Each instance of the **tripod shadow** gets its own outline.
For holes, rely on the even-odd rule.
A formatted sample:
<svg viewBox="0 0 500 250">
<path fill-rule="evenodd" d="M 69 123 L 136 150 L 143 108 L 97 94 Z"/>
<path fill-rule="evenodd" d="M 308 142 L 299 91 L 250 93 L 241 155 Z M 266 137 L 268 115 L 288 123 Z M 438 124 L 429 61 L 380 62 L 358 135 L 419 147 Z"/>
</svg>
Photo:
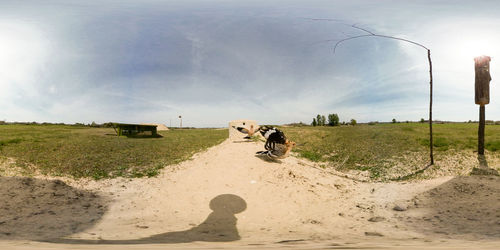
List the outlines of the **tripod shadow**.
<svg viewBox="0 0 500 250">
<path fill-rule="evenodd" d="M 157 244 L 180 243 L 187 243 L 196 241 L 217 242 L 227 242 L 239 240 L 241 239 L 236 226 L 237 218 L 233 215 L 243 212 L 247 206 L 245 201 L 239 196 L 231 194 L 223 194 L 211 199 L 209 206 L 213 211 L 208 216 L 206 220 L 197 226 L 184 231 L 170 232 L 150 236 L 144 238 L 128 240 L 96 240 L 74 239 L 56 239 L 48 240 L 46 242 L 72 244 Z"/>
</svg>

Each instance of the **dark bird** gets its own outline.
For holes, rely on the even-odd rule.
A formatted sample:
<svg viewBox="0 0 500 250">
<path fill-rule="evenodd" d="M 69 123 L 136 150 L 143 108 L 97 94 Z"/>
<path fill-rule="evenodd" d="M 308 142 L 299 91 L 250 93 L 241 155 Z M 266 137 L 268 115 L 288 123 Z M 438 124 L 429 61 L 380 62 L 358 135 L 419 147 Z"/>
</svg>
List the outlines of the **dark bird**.
<svg viewBox="0 0 500 250">
<path fill-rule="evenodd" d="M 266 155 L 271 158 L 274 159 L 282 159 L 288 156 L 288 155 L 291 150 L 296 144 L 296 143 L 292 141 L 286 140 L 287 141 L 283 144 L 276 144 L 273 149 L 272 149 L 265 151 L 259 151 L 255 153 L 258 155 Z"/>
<path fill-rule="evenodd" d="M 247 139 L 251 139 L 252 136 L 260 130 L 260 127 L 259 127 L 256 129 L 255 130 L 253 125 L 250 125 L 250 129 L 248 129 L 243 127 L 239 127 L 231 126 L 236 129 L 242 133 L 246 134 L 248 135 L 243 138 Z"/>
<path fill-rule="evenodd" d="M 276 144 L 285 144 L 287 140 L 286 137 L 283 132 L 276 128 L 277 127 L 266 126 L 262 126 L 264 127 L 260 127 L 260 132 L 265 139 L 266 139 L 265 148 L 267 150 L 274 150 Z"/>
</svg>

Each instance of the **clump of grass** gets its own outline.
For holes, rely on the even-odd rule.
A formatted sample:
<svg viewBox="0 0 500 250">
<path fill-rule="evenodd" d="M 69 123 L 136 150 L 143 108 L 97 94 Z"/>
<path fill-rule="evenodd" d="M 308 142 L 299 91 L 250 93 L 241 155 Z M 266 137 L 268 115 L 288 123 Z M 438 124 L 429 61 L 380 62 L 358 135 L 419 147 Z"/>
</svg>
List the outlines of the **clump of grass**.
<svg viewBox="0 0 500 250">
<path fill-rule="evenodd" d="M 322 159 L 322 155 L 318 153 L 307 151 L 301 151 L 300 154 L 300 156 L 310 160 L 316 162 L 320 161 Z"/>
<path fill-rule="evenodd" d="M 44 126 L 24 125 L 2 125 L 0 129 L 0 153 L 4 156 L 15 158 L 19 167 L 34 165 L 38 167 L 40 172 L 47 174 L 72 176 L 77 178 L 84 177 L 91 177 L 95 179 L 110 178 L 118 176 L 129 177 L 156 176 L 164 166 L 178 163 L 189 158 L 195 153 L 220 143 L 227 138 L 227 130 L 203 129 L 175 130 L 161 131 L 162 138 L 137 138 L 117 137 L 115 131 L 111 128 L 87 128 L 59 125 Z"/>
<path fill-rule="evenodd" d="M 500 150 L 500 141 L 493 141 L 489 142 L 486 142 L 485 144 L 485 148 L 490 151 L 494 152 Z"/>
<path fill-rule="evenodd" d="M 446 138 L 441 137 L 437 137 L 433 139 L 433 145 L 436 149 L 437 150 L 445 151 L 449 149 L 450 143 L 448 139 Z M 428 142 L 430 142 L 429 138 L 427 138 L 419 140 L 421 145 L 428 147 L 430 143 Z"/>
<path fill-rule="evenodd" d="M 20 138 L 14 138 L 12 139 L 0 140 L 0 146 L 4 146 L 9 144 L 13 144 L 21 142 L 23 140 Z"/>
</svg>

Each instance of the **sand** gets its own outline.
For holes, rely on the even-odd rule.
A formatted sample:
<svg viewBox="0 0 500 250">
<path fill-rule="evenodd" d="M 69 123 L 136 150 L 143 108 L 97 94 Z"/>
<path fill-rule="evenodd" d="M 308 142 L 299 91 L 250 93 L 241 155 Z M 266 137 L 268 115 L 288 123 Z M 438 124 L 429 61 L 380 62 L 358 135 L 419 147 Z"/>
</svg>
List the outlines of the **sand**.
<svg viewBox="0 0 500 250">
<path fill-rule="evenodd" d="M 134 179 L 88 180 L 74 180 L 50 177 L 0 177 L 0 208 L 0 249 L 121 249 L 126 248 L 145 249 L 282 248 L 312 249 L 361 248 L 420 248 L 424 247 L 443 248 L 496 248 L 500 242 L 500 178 L 495 176 L 446 176 L 424 181 L 377 183 L 362 182 L 342 177 L 341 173 L 323 169 L 311 162 L 291 156 L 278 162 L 254 156 L 255 151 L 263 150 L 263 142 L 227 141 L 196 155 L 190 160 L 174 166 L 168 166 L 158 177 Z"/>
</svg>

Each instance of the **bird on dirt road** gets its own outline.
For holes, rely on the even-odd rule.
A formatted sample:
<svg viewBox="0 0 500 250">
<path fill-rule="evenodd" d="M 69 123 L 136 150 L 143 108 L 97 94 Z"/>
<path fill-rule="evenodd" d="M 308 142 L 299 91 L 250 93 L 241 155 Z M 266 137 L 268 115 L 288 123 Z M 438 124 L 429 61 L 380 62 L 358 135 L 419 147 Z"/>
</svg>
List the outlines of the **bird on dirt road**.
<svg viewBox="0 0 500 250">
<path fill-rule="evenodd" d="M 287 157 L 289 153 L 296 144 L 296 143 L 292 141 L 286 140 L 287 141 L 283 144 L 276 144 L 273 149 L 270 149 L 266 151 L 259 151 L 255 153 L 258 155 L 266 155 L 269 157 L 273 159 L 282 159 Z"/>
<path fill-rule="evenodd" d="M 245 139 L 251 139 L 252 136 L 260 130 L 260 127 L 259 127 L 256 129 L 255 130 L 253 124 L 252 126 L 251 124 L 249 129 L 243 127 L 239 127 L 231 126 L 236 129 L 242 133 L 246 134 L 248 135 L 243 138 Z"/>
<path fill-rule="evenodd" d="M 277 127 L 266 126 L 262 126 L 264 127 L 260 127 L 260 132 L 265 139 L 266 139 L 265 148 L 267 150 L 274 150 L 277 143 L 278 144 L 285 144 L 287 140 L 286 137 L 283 132 L 276 128 Z"/>
</svg>

